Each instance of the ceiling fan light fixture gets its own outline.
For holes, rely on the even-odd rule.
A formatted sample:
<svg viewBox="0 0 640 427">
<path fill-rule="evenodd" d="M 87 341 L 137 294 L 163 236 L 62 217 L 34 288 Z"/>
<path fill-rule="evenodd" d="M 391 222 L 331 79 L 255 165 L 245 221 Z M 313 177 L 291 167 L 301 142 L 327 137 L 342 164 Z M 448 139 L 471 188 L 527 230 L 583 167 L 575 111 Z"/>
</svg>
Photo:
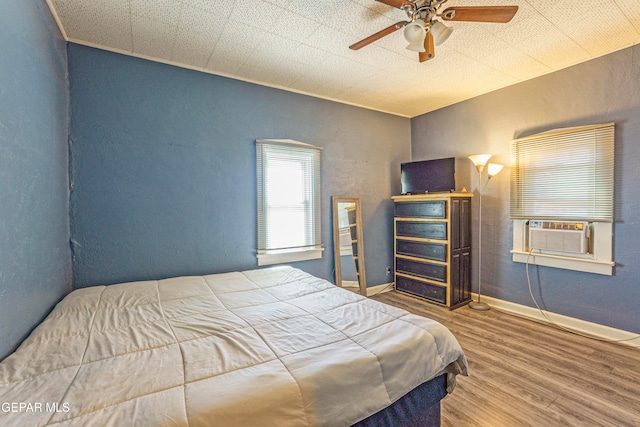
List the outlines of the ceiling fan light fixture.
<svg viewBox="0 0 640 427">
<path fill-rule="evenodd" d="M 435 21 L 431 24 L 430 29 L 434 38 L 434 42 L 436 46 L 440 45 L 446 41 L 449 38 L 453 31 L 453 27 L 448 27 L 439 21 Z"/>
<path fill-rule="evenodd" d="M 518 10 L 520 6 L 452 6 L 440 12 L 441 6 L 449 0 L 376 0 L 404 12 L 407 16 L 407 20 L 398 22 L 371 35 L 360 41 L 348 47 L 353 50 L 358 50 L 398 30 L 403 29 L 404 37 L 408 43 L 406 49 L 412 51 L 419 52 L 418 58 L 421 63 L 435 58 L 435 46 L 440 45 L 446 41 L 453 32 L 453 28 L 447 26 L 442 22 L 451 21 L 484 22 L 491 23 L 505 23 L 510 22 Z"/>
<path fill-rule="evenodd" d="M 426 30 L 423 21 L 419 20 L 414 20 L 405 26 L 403 31 L 404 37 L 409 43 L 405 49 L 417 52 L 425 52 L 424 44 L 424 40 L 426 36 Z"/>
</svg>

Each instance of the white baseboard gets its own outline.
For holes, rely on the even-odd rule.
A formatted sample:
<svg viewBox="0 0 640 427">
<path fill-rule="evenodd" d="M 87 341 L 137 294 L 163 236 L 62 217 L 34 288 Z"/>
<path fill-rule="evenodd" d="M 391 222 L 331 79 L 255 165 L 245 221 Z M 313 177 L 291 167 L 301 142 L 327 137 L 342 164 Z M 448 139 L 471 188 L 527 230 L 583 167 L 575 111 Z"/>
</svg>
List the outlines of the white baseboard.
<svg viewBox="0 0 640 427">
<path fill-rule="evenodd" d="M 640 348 L 640 334 L 614 328 L 570 317 L 563 315 L 545 311 L 548 318 L 558 325 L 578 332 L 594 336 L 605 340 L 614 341 L 619 344 L 636 348 Z M 550 323 L 548 319 L 544 317 L 537 308 L 522 305 L 482 295 L 481 301 L 487 303 L 493 308 L 516 315 L 544 322 L 545 323 Z M 478 295 L 472 292 L 472 298 L 477 302 Z"/>
<path fill-rule="evenodd" d="M 367 287 L 366 289 L 367 293 L 367 297 L 394 290 L 394 282 L 389 282 L 391 283 L 387 283 L 378 285 L 371 287 Z"/>
</svg>

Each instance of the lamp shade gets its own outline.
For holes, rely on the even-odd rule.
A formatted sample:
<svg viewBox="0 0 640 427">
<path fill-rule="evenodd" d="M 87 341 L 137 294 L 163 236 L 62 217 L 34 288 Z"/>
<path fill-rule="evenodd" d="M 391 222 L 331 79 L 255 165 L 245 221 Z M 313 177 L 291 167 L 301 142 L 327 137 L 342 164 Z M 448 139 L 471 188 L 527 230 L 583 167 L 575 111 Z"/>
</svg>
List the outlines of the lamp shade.
<svg viewBox="0 0 640 427">
<path fill-rule="evenodd" d="M 495 176 L 497 174 L 503 169 L 503 165 L 499 164 L 489 163 L 488 166 L 488 175 L 491 177 Z"/>
<path fill-rule="evenodd" d="M 417 52 L 425 52 L 424 44 L 424 40 L 426 35 L 424 24 L 421 20 L 415 20 L 404 27 L 403 33 L 405 38 L 409 43 L 406 48 L 406 49 Z"/>
<path fill-rule="evenodd" d="M 445 42 L 453 32 L 453 28 L 445 26 L 442 22 L 438 21 L 434 21 L 430 27 L 431 31 L 434 38 L 434 42 L 436 46 L 441 44 Z"/>
<path fill-rule="evenodd" d="M 477 168 L 479 172 L 482 172 L 484 168 L 490 157 L 492 157 L 492 154 L 480 154 L 476 155 L 473 155 L 468 157 L 473 163 L 476 168 Z"/>
</svg>

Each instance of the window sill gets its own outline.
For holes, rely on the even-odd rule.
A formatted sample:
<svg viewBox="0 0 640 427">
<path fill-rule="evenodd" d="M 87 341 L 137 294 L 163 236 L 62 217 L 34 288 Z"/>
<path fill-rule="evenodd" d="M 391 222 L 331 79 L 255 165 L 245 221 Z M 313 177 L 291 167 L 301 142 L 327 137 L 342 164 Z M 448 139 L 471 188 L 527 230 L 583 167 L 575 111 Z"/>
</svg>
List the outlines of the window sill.
<svg viewBox="0 0 640 427">
<path fill-rule="evenodd" d="M 590 255 L 583 255 L 577 254 L 573 257 L 571 253 L 560 253 L 548 251 L 541 252 L 535 249 L 529 257 L 528 228 L 528 220 L 520 219 L 513 219 L 513 244 L 511 252 L 513 261 L 530 264 L 605 275 L 613 276 L 615 264 L 612 255 L 612 246 L 613 224 L 606 222 L 592 222 L 591 246 Z"/>
<path fill-rule="evenodd" d="M 607 275 L 613 275 L 613 270 L 615 262 L 590 259 L 544 254 L 534 252 L 530 254 L 526 252 L 511 250 L 513 262 L 529 263 L 531 265 L 538 265 L 591 273 Z"/>
<path fill-rule="evenodd" d="M 324 248 L 319 248 L 317 249 L 298 250 L 290 251 L 270 251 L 266 253 L 257 254 L 258 266 L 262 266 L 295 262 L 322 258 Z"/>
</svg>

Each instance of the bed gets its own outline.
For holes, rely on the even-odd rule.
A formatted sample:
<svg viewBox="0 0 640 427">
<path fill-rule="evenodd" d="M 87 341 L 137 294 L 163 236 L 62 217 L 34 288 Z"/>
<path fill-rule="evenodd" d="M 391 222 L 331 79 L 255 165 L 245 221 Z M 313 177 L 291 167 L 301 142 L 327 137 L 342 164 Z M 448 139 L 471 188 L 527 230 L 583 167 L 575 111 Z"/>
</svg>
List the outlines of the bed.
<svg viewBox="0 0 640 427">
<path fill-rule="evenodd" d="M 133 425 L 150 426 L 369 426 L 394 425 L 399 413 L 439 420 L 439 399 L 454 388 L 456 374 L 467 374 L 467 363 L 460 346 L 448 329 L 434 321 L 363 297 L 289 266 L 237 272 L 126 283 L 77 289 L 64 298 L 13 354 L 0 363 L 0 426 L 84 425 L 109 426 Z"/>
</svg>

